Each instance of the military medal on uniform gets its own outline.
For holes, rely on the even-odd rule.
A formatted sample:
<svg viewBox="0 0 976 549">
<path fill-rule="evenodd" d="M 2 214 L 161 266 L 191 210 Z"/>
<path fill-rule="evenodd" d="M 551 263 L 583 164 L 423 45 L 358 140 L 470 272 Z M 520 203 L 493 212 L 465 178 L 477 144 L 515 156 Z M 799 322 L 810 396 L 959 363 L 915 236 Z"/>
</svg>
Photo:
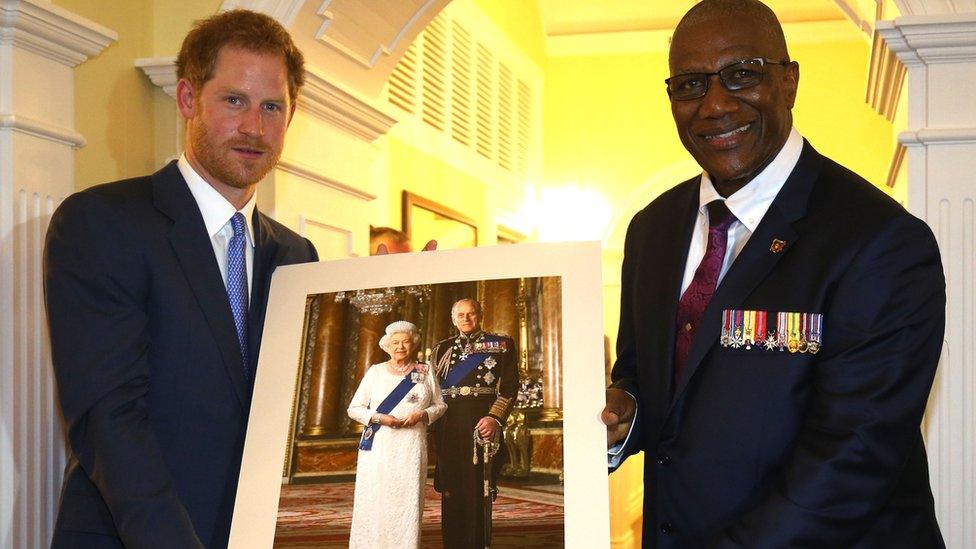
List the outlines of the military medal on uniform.
<svg viewBox="0 0 976 549">
<path fill-rule="evenodd" d="M 722 330 L 720 342 L 723 347 L 727 347 L 731 344 L 732 322 L 733 311 L 730 309 L 724 309 L 723 313 Z"/>
<path fill-rule="evenodd" d="M 807 336 L 808 324 L 808 314 L 805 313 L 800 316 L 800 332 L 799 347 L 798 351 L 802 353 L 806 353 L 808 349 L 808 340 Z"/>
<path fill-rule="evenodd" d="M 823 327 L 823 315 L 819 313 L 781 312 L 771 313 L 767 311 L 725 309 L 722 313 L 722 326 L 719 341 L 722 347 L 749 350 L 761 350 L 808 354 L 817 354 L 822 347 Z"/>
<path fill-rule="evenodd" d="M 488 370 L 483 377 L 485 382 L 490 385 L 495 381 L 495 376 L 491 370 L 496 366 L 497 362 L 494 357 L 489 356 L 484 362 L 483 364 Z"/>
<path fill-rule="evenodd" d="M 755 313 L 754 342 L 757 348 L 761 348 L 765 342 L 764 338 L 766 334 L 767 322 L 767 311 L 756 311 Z"/>
<path fill-rule="evenodd" d="M 743 312 L 743 344 L 746 350 L 751 349 L 754 341 L 754 325 L 755 311 L 748 310 Z"/>
<path fill-rule="evenodd" d="M 799 349 L 799 337 L 798 330 L 799 313 L 788 313 L 788 343 L 787 348 L 790 353 L 796 353 Z"/>
<path fill-rule="evenodd" d="M 777 322 L 776 345 L 779 351 L 784 351 L 787 343 L 787 323 L 788 313 L 782 312 L 777 312 Z"/>
<path fill-rule="evenodd" d="M 813 354 L 816 354 L 819 350 L 821 345 L 822 323 L 822 314 L 811 314 L 811 320 L 810 335 L 808 345 L 808 351 Z"/>
<path fill-rule="evenodd" d="M 463 361 L 471 354 L 472 348 L 470 341 L 466 341 L 464 345 L 461 349 L 461 353 L 458 358 L 458 359 Z M 460 339 L 459 337 L 457 341 L 456 339 L 456 344 L 460 345 Z"/>
<path fill-rule="evenodd" d="M 734 348 L 740 348 L 744 344 L 743 333 L 743 310 L 735 310 L 733 317 L 733 327 L 731 345 Z"/>
</svg>

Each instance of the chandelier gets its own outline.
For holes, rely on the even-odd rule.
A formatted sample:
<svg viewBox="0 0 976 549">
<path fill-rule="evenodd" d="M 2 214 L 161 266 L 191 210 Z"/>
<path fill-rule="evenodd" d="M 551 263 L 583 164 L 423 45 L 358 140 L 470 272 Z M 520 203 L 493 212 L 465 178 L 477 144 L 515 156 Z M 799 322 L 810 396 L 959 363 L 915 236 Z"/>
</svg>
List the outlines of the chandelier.
<svg viewBox="0 0 976 549">
<path fill-rule="evenodd" d="M 408 286 L 401 288 L 388 287 L 383 289 L 365 290 L 356 290 L 352 292 L 336 292 L 334 300 L 340 302 L 347 300 L 362 313 L 372 315 L 379 315 L 391 312 L 396 304 L 401 301 L 405 295 L 424 300 L 430 296 L 430 285 L 421 285 L 419 286 Z"/>
</svg>

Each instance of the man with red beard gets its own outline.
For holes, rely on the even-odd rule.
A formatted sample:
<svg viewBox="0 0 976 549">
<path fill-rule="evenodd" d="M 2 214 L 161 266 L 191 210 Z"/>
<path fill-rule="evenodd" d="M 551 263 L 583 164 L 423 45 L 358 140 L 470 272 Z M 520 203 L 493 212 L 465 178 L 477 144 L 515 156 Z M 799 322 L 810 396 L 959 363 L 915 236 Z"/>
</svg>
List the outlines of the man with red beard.
<svg viewBox="0 0 976 549">
<path fill-rule="evenodd" d="M 255 209 L 255 186 L 277 163 L 304 76 L 304 59 L 283 27 L 266 15 L 239 10 L 222 13 L 197 23 L 186 38 L 178 58 L 177 104 L 186 121 L 185 154 L 152 175 L 93 187 L 67 198 L 53 216 L 47 238 L 44 272 L 53 361 L 71 449 L 52 547 L 221 547 L 227 545 L 270 278 L 276 266 L 318 260 L 312 244 Z"/>
</svg>

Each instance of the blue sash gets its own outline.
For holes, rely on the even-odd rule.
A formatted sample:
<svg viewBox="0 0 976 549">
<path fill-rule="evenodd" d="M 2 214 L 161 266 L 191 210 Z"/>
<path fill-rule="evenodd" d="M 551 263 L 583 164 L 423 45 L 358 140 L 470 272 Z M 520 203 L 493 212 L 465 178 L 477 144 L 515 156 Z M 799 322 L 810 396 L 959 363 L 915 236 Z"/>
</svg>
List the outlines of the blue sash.
<svg viewBox="0 0 976 549">
<path fill-rule="evenodd" d="M 440 382 L 441 387 L 445 389 L 455 385 L 463 379 L 479 365 L 483 363 L 490 353 L 476 353 L 468 355 L 465 359 L 460 361 L 449 371 L 447 376 Z"/>
<path fill-rule="evenodd" d="M 379 405 L 376 409 L 376 413 L 389 414 L 406 395 L 412 388 L 415 384 L 412 379 L 412 375 L 417 369 L 412 369 L 403 379 L 387 396 Z M 370 451 L 375 434 L 379 430 L 382 425 L 377 423 L 370 423 L 364 428 L 359 447 L 363 451 Z"/>
</svg>

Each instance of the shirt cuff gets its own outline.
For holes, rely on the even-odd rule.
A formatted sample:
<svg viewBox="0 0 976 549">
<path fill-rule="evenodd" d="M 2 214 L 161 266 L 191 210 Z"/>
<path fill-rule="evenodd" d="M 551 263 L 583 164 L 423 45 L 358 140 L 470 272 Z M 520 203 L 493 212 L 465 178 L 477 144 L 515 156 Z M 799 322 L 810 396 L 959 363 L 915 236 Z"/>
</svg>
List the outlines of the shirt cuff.
<svg viewBox="0 0 976 549">
<path fill-rule="evenodd" d="M 629 455 L 624 452 L 630 441 L 633 434 L 636 423 L 637 415 L 636 409 L 638 405 L 636 397 L 628 391 L 624 391 L 634 400 L 635 406 L 635 415 L 631 422 L 626 437 L 612 446 L 607 450 L 608 468 L 611 471 L 617 469 Z"/>
</svg>

